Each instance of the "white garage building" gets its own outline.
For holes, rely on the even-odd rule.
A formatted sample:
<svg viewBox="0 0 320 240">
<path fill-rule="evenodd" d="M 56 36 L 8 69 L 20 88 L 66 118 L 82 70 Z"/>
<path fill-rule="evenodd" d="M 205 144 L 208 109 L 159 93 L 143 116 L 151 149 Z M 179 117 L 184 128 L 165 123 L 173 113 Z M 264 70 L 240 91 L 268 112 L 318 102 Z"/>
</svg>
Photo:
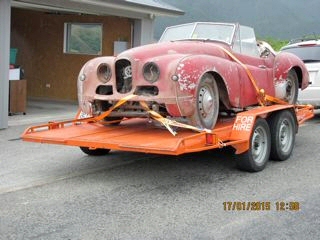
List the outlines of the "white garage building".
<svg viewBox="0 0 320 240">
<path fill-rule="evenodd" d="M 83 63 L 96 55 L 111 55 L 116 53 L 115 44 L 119 42 L 125 42 L 127 48 L 133 47 L 153 42 L 153 25 L 155 16 L 178 16 L 185 13 L 181 10 L 158 0 L 38 0 L 0 0 L 0 32 L 1 36 L 0 49 L 0 129 L 8 128 L 9 67 L 10 49 L 17 49 L 16 62 L 24 68 L 25 76 L 27 80 L 27 98 L 71 100 L 76 100 L 76 89 L 74 80 Z M 101 29 L 101 38 L 100 49 L 95 53 L 68 52 L 66 45 L 66 33 L 73 24 L 89 26 L 96 26 Z"/>
</svg>

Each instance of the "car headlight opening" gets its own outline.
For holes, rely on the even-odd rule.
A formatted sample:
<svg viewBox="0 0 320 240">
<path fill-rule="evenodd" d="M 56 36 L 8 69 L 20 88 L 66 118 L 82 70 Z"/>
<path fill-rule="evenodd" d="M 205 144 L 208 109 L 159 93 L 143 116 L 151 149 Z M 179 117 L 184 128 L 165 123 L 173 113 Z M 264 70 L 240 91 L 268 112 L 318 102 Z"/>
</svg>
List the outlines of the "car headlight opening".
<svg viewBox="0 0 320 240">
<path fill-rule="evenodd" d="M 106 83 L 107 82 L 111 79 L 112 73 L 111 68 L 108 64 L 104 63 L 103 63 L 101 64 L 100 64 L 97 70 L 97 74 L 98 78 L 102 83 Z"/>
<path fill-rule="evenodd" d="M 148 62 L 150 63 L 146 63 L 143 68 L 143 75 L 146 81 L 151 82 L 149 83 L 153 83 L 155 82 L 159 79 L 160 75 L 160 70 L 157 64 L 156 64 L 152 62 Z"/>
</svg>

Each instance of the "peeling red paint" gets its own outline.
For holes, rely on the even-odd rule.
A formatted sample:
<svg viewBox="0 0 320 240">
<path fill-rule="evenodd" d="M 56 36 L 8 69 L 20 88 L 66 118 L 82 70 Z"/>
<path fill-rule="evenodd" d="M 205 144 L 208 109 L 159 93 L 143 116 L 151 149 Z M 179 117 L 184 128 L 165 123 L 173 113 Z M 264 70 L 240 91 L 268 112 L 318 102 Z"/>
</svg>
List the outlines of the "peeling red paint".
<svg viewBox="0 0 320 240">
<path fill-rule="evenodd" d="M 195 102 L 198 84 L 202 76 L 207 72 L 217 77 L 216 81 L 220 81 L 218 86 L 224 86 L 227 95 L 221 95 L 228 104 L 228 108 L 242 108 L 258 104 L 257 94 L 245 69 L 237 62 L 229 57 L 226 51 L 234 55 L 242 64 L 246 66 L 254 78 L 258 87 L 264 90 L 268 95 L 275 96 L 279 87 L 286 80 L 289 70 L 297 67 L 301 72 L 301 85 L 304 89 L 308 84 L 308 73 L 304 65 L 298 58 L 291 54 L 283 53 L 261 57 L 248 56 L 233 51 L 231 45 L 215 41 L 204 41 L 187 40 L 183 41 L 169 42 L 152 44 L 127 50 L 116 57 L 102 57 L 93 59 L 86 64 L 81 73 L 86 75 L 86 80 L 79 85 L 79 99 L 86 99 L 114 102 L 129 94 L 134 94 L 139 87 L 143 89 L 133 101 L 144 101 L 166 107 L 169 115 L 187 117 L 194 113 L 196 107 Z M 117 75 L 122 74 L 116 71 L 115 65 L 117 61 L 125 58 L 131 65 L 132 71 L 132 90 L 124 94 L 117 91 Z M 144 64 L 152 62 L 158 66 L 160 75 L 158 80 L 152 83 L 145 80 L 143 73 Z M 102 62 L 109 65 L 111 69 L 111 79 L 106 83 L 101 83 L 97 77 L 97 69 Z M 109 86 L 109 92 L 97 93 L 98 86 Z M 151 69 L 150 75 L 157 73 Z"/>
</svg>

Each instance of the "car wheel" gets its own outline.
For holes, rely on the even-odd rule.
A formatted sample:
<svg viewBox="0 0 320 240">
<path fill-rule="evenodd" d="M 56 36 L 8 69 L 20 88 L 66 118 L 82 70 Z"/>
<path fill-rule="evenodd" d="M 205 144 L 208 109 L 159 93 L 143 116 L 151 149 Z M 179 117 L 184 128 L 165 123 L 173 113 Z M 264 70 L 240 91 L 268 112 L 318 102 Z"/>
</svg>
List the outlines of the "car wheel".
<svg viewBox="0 0 320 240">
<path fill-rule="evenodd" d="M 290 70 L 287 77 L 286 82 L 286 94 L 284 100 L 288 102 L 290 104 L 295 104 L 297 101 L 299 85 L 298 82 L 298 78 L 296 73 L 294 70 Z"/>
<path fill-rule="evenodd" d="M 87 147 L 80 147 L 80 148 L 82 151 L 83 152 L 88 155 L 93 156 L 102 156 L 108 154 L 110 151 L 110 149 L 103 149 L 99 148 L 95 149 L 91 149 Z"/>
<path fill-rule="evenodd" d="M 191 124 L 198 127 L 209 129 L 213 129 L 216 123 L 219 111 L 219 93 L 217 85 L 215 80 L 213 76 L 207 73 L 202 76 L 202 77 L 198 86 L 196 96 L 196 108 L 193 115 L 190 119 Z"/>
<path fill-rule="evenodd" d="M 239 169 L 251 172 L 256 172 L 260 171 L 264 169 L 269 159 L 271 146 L 271 142 L 270 131 L 269 126 L 266 120 L 261 118 L 257 118 L 253 130 L 250 137 L 250 143 L 249 150 L 243 153 L 238 155 L 237 160 L 237 166 Z"/>
<path fill-rule="evenodd" d="M 289 158 L 293 150 L 295 140 L 296 128 L 295 120 L 291 111 L 283 111 L 275 113 L 270 119 L 271 143 L 271 148 L 270 159 L 275 160 L 283 161 Z"/>
</svg>

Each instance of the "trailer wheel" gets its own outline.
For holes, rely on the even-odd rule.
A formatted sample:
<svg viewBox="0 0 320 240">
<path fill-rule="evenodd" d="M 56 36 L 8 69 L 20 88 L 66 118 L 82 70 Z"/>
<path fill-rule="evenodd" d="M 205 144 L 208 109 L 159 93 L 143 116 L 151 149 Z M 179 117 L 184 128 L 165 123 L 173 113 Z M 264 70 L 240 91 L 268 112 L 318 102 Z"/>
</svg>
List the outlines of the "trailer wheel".
<svg viewBox="0 0 320 240">
<path fill-rule="evenodd" d="M 99 148 L 95 149 L 91 149 L 87 147 L 80 147 L 80 148 L 82 151 L 83 152 L 88 155 L 93 156 L 102 156 L 108 154 L 110 151 L 110 149 L 103 149 Z"/>
<path fill-rule="evenodd" d="M 217 85 L 215 80 L 213 76 L 207 73 L 205 73 L 202 77 L 198 86 L 196 96 L 196 108 L 194 113 L 189 120 L 190 120 L 191 124 L 195 126 L 204 128 L 209 129 L 213 129 L 216 123 L 219 111 L 219 93 Z"/>
<path fill-rule="evenodd" d="M 269 126 L 266 120 L 261 118 L 257 118 L 250 138 L 250 145 L 249 150 L 243 153 L 238 155 L 239 157 L 237 160 L 237 166 L 239 169 L 251 172 L 255 172 L 260 171 L 264 169 L 269 159 L 271 146 L 271 138 Z"/>
<path fill-rule="evenodd" d="M 292 111 L 285 110 L 287 111 L 281 111 L 276 113 L 272 116 L 270 120 L 271 142 L 271 148 L 270 159 L 275 160 L 283 161 L 289 158 L 293 150 L 295 139 L 296 129 L 296 125 Z"/>
<path fill-rule="evenodd" d="M 286 82 L 287 83 L 286 88 L 286 95 L 284 99 L 286 101 L 290 104 L 295 104 L 297 101 L 299 85 L 298 82 L 298 78 L 296 73 L 294 70 L 290 70 L 287 77 Z"/>
</svg>

